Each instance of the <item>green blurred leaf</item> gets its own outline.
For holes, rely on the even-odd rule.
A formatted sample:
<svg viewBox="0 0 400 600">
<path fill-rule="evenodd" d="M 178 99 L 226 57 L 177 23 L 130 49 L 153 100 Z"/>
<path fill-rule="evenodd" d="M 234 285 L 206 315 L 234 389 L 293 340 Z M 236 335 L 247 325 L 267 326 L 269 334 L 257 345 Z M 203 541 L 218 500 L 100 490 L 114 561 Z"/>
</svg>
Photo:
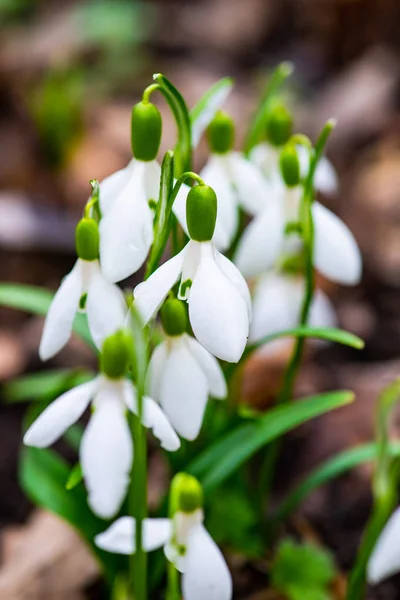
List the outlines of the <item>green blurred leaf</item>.
<svg viewBox="0 0 400 600">
<path fill-rule="evenodd" d="M 85 491 L 83 485 L 79 485 L 69 492 L 64 489 L 69 474 L 70 466 L 52 450 L 27 447 L 21 453 L 19 476 L 21 487 L 29 498 L 36 504 L 56 514 L 65 520 L 77 530 L 86 541 L 89 547 L 97 558 L 104 569 L 104 574 L 111 584 L 117 572 L 123 569 L 126 563 L 122 558 L 116 555 L 104 552 L 97 548 L 94 543 L 94 536 L 106 529 L 108 523 L 96 517 L 90 510 L 87 504 Z"/>
<path fill-rule="evenodd" d="M 333 391 L 297 401 L 289 405 L 274 408 L 257 420 L 240 426 L 217 441 L 208 448 L 185 469 L 200 479 L 206 492 L 210 491 L 227 479 L 238 468 L 264 446 L 285 433 L 315 417 L 350 403 L 354 398 L 354 394 L 350 391 Z"/>
<path fill-rule="evenodd" d="M 278 510 L 274 520 L 279 521 L 284 520 L 298 508 L 298 507 L 314 490 L 335 478 L 360 465 L 377 459 L 378 447 L 376 443 L 370 443 L 346 450 L 330 459 L 317 468 L 309 475 L 293 490 L 289 494 Z M 389 447 L 389 454 L 393 457 L 400 457 L 400 444 L 393 443 Z"/>
<path fill-rule="evenodd" d="M 356 349 L 360 349 L 364 348 L 365 344 L 363 340 L 357 336 L 347 331 L 336 328 L 327 328 L 303 326 L 300 326 L 295 328 L 280 331 L 264 337 L 260 340 L 246 348 L 246 354 L 247 354 L 268 343 L 278 338 L 291 336 L 296 337 L 314 338 L 342 344 Z"/>
<path fill-rule="evenodd" d="M 83 475 L 82 470 L 80 463 L 76 463 L 73 467 L 70 472 L 67 480 L 65 486 L 66 491 L 70 491 L 76 487 L 83 479 Z"/>
<path fill-rule="evenodd" d="M 55 294 L 43 288 L 15 283 L 16 284 L 0 284 L 0 306 L 17 309 L 39 315 L 46 315 Z M 88 328 L 86 316 L 82 314 L 77 314 L 73 325 L 73 329 L 89 346 L 94 347 Z"/>
<path fill-rule="evenodd" d="M 71 388 L 86 382 L 90 380 L 94 377 L 94 373 L 83 369 L 53 369 L 34 373 L 22 376 L 4 384 L 3 388 L 5 401 L 9 403 L 13 403 L 24 402 L 33 400 L 54 399 Z"/>
<path fill-rule="evenodd" d="M 192 129 L 192 147 L 196 148 L 202 135 L 217 112 L 224 104 L 233 87 L 233 81 L 230 77 L 225 77 L 214 84 L 202 97 L 190 112 L 190 116 Z"/>
<path fill-rule="evenodd" d="M 301 544 L 289 539 L 285 539 L 279 545 L 272 566 L 270 575 L 272 586 L 290 600 L 326 600 L 330 599 L 329 587 L 335 576 L 335 568 L 332 556 L 327 550 L 308 543 Z"/>
</svg>

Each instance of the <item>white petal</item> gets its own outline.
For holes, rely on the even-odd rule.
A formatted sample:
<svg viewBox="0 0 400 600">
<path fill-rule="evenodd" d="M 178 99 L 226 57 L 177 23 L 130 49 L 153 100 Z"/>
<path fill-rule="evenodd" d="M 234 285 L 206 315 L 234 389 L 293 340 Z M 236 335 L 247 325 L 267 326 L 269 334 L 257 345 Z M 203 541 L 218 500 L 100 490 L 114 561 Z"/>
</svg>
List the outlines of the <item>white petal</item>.
<svg viewBox="0 0 400 600">
<path fill-rule="evenodd" d="M 182 588 L 184 600 L 229 600 L 232 598 L 232 579 L 224 558 L 220 550 L 211 537 L 202 525 L 197 525 L 192 531 L 189 538 L 187 552 L 185 560 L 185 570 L 182 580 Z"/>
<path fill-rule="evenodd" d="M 232 187 L 229 177 L 229 162 L 227 163 L 225 156 L 220 156 L 212 155 L 206 165 L 199 175 L 204 179 L 205 183 L 213 188 L 217 196 L 217 213 L 216 228 L 214 233 L 213 240 L 217 248 L 222 251 L 230 246 L 236 233 L 238 226 L 238 204 L 235 191 Z"/>
<path fill-rule="evenodd" d="M 190 287 L 195 277 L 200 260 L 201 254 L 201 243 L 191 239 L 187 245 L 187 249 L 182 267 L 182 271 L 181 280 L 178 292 L 178 298 L 182 300 L 187 300 L 190 294 Z M 190 281 L 190 285 L 186 284 Z"/>
<path fill-rule="evenodd" d="M 186 204 L 187 196 L 191 188 L 187 184 L 182 184 L 179 190 L 173 205 L 173 211 L 181 226 L 187 236 L 189 235 L 188 232 L 186 218 Z"/>
<path fill-rule="evenodd" d="M 180 253 L 169 260 L 159 267 L 148 279 L 137 286 L 134 291 L 134 296 L 135 306 L 141 316 L 144 324 L 148 322 L 158 310 L 170 290 L 176 282 L 181 274 L 184 259 L 187 249 L 187 245 Z"/>
<path fill-rule="evenodd" d="M 246 277 L 250 277 L 258 275 L 272 267 L 276 261 L 282 249 L 284 242 L 284 215 L 282 207 L 278 203 L 272 202 L 261 214 L 254 218 L 244 231 L 240 241 L 235 255 L 234 262 L 241 272 Z"/>
<path fill-rule="evenodd" d="M 168 344 L 165 340 L 157 346 L 153 352 L 149 362 L 147 377 L 148 391 L 149 389 L 150 396 L 158 400 L 160 391 L 161 380 L 165 366 L 165 364 L 168 354 Z"/>
<path fill-rule="evenodd" d="M 85 481 L 88 491 L 88 501 L 94 513 L 104 518 L 111 518 L 119 509 L 127 493 L 133 456 L 133 449 L 130 431 L 125 414 L 125 408 L 122 398 L 122 382 L 112 382 L 103 377 L 94 403 L 95 409 L 85 430 L 80 449 L 80 460 Z"/>
<path fill-rule="evenodd" d="M 236 362 L 240 359 L 246 345 L 249 329 L 248 313 L 246 303 L 236 288 L 217 265 L 214 248 L 211 242 L 201 243 L 201 259 L 191 288 L 189 300 L 189 317 L 195 336 L 206 349 L 217 357 L 230 362 Z"/>
<path fill-rule="evenodd" d="M 360 281 L 362 272 L 362 260 L 359 248 L 349 228 L 333 213 L 316 201 L 313 206 L 313 215 L 315 226 L 315 245 L 314 249 L 315 263 L 315 267 L 325 276 L 329 279 L 347 285 L 352 285 L 356 284 Z"/>
<path fill-rule="evenodd" d="M 100 182 L 100 191 L 99 198 L 100 206 L 103 216 L 108 212 L 124 187 L 127 185 L 132 175 L 136 163 L 135 159 L 132 159 L 127 166 L 122 169 L 115 172 Z"/>
<path fill-rule="evenodd" d="M 194 357 L 199 364 L 207 379 L 210 395 L 216 398 L 223 399 L 227 397 L 227 384 L 221 367 L 217 359 L 209 352 L 195 339 L 189 335 L 185 334 L 185 341 Z"/>
<path fill-rule="evenodd" d="M 172 342 L 172 346 L 166 361 L 164 371 L 161 379 L 159 401 L 175 430 L 185 439 L 192 440 L 198 436 L 201 427 L 209 393 L 207 377 L 185 343 L 185 340 L 181 337 Z"/>
<path fill-rule="evenodd" d="M 159 197 L 160 186 L 161 168 L 159 164 L 156 160 L 152 160 L 154 161 L 142 162 L 143 167 L 143 178 L 146 196 L 147 201 L 152 200 L 157 202 Z"/>
<path fill-rule="evenodd" d="M 258 167 L 257 167 L 238 152 L 231 152 L 229 156 L 230 168 L 230 174 L 237 191 L 239 202 L 245 211 L 252 215 L 256 215 L 265 209 L 271 198 L 272 188 Z"/>
<path fill-rule="evenodd" d="M 214 92 L 212 96 L 208 98 L 207 103 L 197 118 L 192 123 L 192 147 L 196 148 L 200 140 L 203 133 L 213 119 L 216 113 L 224 104 L 232 89 L 232 84 L 223 86 L 216 92 Z"/>
<path fill-rule="evenodd" d="M 370 584 L 375 584 L 386 578 L 391 576 L 400 571 L 400 508 L 397 508 L 389 519 L 378 540 L 368 564 L 368 580 Z"/>
<path fill-rule="evenodd" d="M 134 273 L 143 265 L 153 240 L 153 214 L 149 206 L 144 181 L 144 163 L 137 161 L 131 177 L 114 202 L 109 212 L 101 219 L 99 228 L 100 232 L 100 255 L 102 271 L 107 279 L 112 282 L 116 282 L 126 278 Z"/>
<path fill-rule="evenodd" d="M 333 166 L 329 160 L 324 156 L 322 156 L 319 162 L 316 170 L 315 177 L 314 181 L 316 189 L 322 192 L 327 195 L 334 195 L 338 190 L 339 185 L 338 181 L 338 177 L 336 172 Z"/>
<path fill-rule="evenodd" d="M 82 261 L 78 259 L 73 269 L 63 280 L 53 300 L 46 317 L 44 328 L 40 344 L 39 353 L 41 359 L 46 360 L 55 355 L 69 340 L 75 315 L 78 309 L 83 287 Z"/>
<path fill-rule="evenodd" d="M 308 321 L 310 326 L 315 327 L 337 327 L 337 318 L 335 310 L 327 295 L 322 290 L 316 289 L 310 310 L 309 319 Z"/>
<path fill-rule="evenodd" d="M 160 442 L 162 447 L 169 451 L 176 451 L 180 446 L 180 441 L 178 437 L 165 414 L 158 404 L 151 397 L 143 396 L 143 410 L 142 421 L 144 426 L 152 430 L 154 435 Z M 136 391 L 130 381 L 124 381 L 124 400 L 127 407 L 137 415 L 138 409 Z"/>
<path fill-rule="evenodd" d="M 109 282 L 104 278 L 97 261 L 93 261 L 90 265 L 90 271 L 87 296 L 86 307 L 89 329 L 96 346 L 100 349 L 106 337 L 123 328 L 127 312 L 127 307 L 122 290 L 116 285 Z"/>
<path fill-rule="evenodd" d="M 91 381 L 73 388 L 60 396 L 47 407 L 34 422 L 26 432 L 23 440 L 24 444 L 41 448 L 50 446 L 73 424 L 81 417 L 94 394 L 98 384 L 98 378 Z"/>
<path fill-rule="evenodd" d="M 251 315 L 252 309 L 250 292 L 246 281 L 243 276 L 239 270 L 227 257 L 220 253 L 221 252 L 216 251 L 215 255 L 216 259 L 218 265 L 221 270 L 229 280 L 235 287 L 245 302 L 247 307 L 249 320 L 251 319 Z"/>
<path fill-rule="evenodd" d="M 134 553 L 135 549 L 135 520 L 131 517 L 122 517 L 116 521 L 104 532 L 96 536 L 95 542 L 98 547 L 106 551 L 120 554 L 129 555 Z M 148 552 L 161 547 L 168 541 L 172 533 L 172 525 L 169 519 L 158 518 L 160 519 L 144 519 L 143 524 L 143 549 Z"/>
</svg>

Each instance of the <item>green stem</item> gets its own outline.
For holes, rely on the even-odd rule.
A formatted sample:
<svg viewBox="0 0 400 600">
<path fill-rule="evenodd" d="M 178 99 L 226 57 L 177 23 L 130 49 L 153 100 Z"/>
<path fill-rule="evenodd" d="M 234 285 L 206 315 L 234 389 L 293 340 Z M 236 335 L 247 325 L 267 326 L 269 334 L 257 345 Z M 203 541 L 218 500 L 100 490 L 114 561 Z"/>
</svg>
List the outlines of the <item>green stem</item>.
<svg viewBox="0 0 400 600">
<path fill-rule="evenodd" d="M 94 179 L 89 182 L 92 187 L 92 192 L 91 196 L 89 200 L 85 206 L 84 213 L 85 218 L 90 218 L 91 216 L 92 208 L 95 212 L 95 215 L 98 221 L 101 219 L 101 213 L 99 203 L 99 198 L 100 190 L 98 181 Z"/>
<path fill-rule="evenodd" d="M 155 83 L 150 85 L 146 88 L 145 89 L 143 93 L 142 100 L 143 103 L 147 103 L 150 101 L 150 97 L 153 92 L 156 91 L 160 89 L 160 85 L 157 83 Z"/>
<path fill-rule="evenodd" d="M 306 326 L 307 324 L 312 303 L 315 284 L 314 267 L 314 226 L 312 214 L 312 204 L 314 197 L 314 180 L 316 169 L 334 125 L 334 121 L 328 121 L 324 127 L 317 141 L 310 163 L 308 175 L 304 185 L 304 189 L 300 209 L 300 219 L 302 224 L 303 240 L 305 259 L 305 292 L 302 305 L 300 320 L 300 326 Z M 268 506 L 276 466 L 281 446 L 281 438 L 279 438 L 269 446 L 261 468 L 259 501 L 262 514 L 266 505 Z M 300 337 L 296 339 L 292 355 L 286 370 L 282 388 L 277 399 L 277 404 L 282 405 L 291 401 L 295 382 L 301 363 L 305 342 L 305 338 Z"/>
</svg>

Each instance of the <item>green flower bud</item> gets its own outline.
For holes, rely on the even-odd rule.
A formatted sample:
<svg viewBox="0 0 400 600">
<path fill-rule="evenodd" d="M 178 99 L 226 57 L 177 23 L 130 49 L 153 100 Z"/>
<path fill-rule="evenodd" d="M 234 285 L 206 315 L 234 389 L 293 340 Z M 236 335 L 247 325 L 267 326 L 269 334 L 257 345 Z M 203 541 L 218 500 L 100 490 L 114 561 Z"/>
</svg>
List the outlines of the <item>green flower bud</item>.
<svg viewBox="0 0 400 600">
<path fill-rule="evenodd" d="M 111 379 L 118 379 L 124 376 L 127 372 L 130 360 L 130 353 L 129 344 L 131 341 L 129 337 L 121 330 L 110 336 L 104 341 L 100 358 L 100 369 L 105 375 Z"/>
<path fill-rule="evenodd" d="M 139 160 L 144 161 L 151 161 L 156 158 L 160 145 L 162 129 L 162 120 L 160 112 L 154 104 L 144 101 L 136 104 L 132 109 L 131 124 L 131 143 L 133 155 Z"/>
<path fill-rule="evenodd" d="M 203 507 L 203 491 L 201 485 L 195 477 L 185 473 L 178 473 L 173 479 L 171 486 L 171 492 L 173 511 L 174 513 L 178 511 L 190 514 Z"/>
<path fill-rule="evenodd" d="M 301 175 L 300 172 L 300 164 L 298 156 L 296 149 L 294 145 L 289 143 L 285 146 L 281 152 L 280 157 L 280 167 L 281 173 L 285 183 L 288 187 L 292 187 L 297 186 L 300 182 Z"/>
<path fill-rule="evenodd" d="M 78 257 L 84 260 L 89 261 L 97 260 L 99 257 L 99 231 L 97 222 L 91 218 L 82 218 L 77 225 L 75 234 L 76 246 L 76 250 Z"/>
<path fill-rule="evenodd" d="M 170 298 L 163 304 L 161 311 L 161 319 L 165 332 L 170 336 L 177 336 L 183 334 L 187 329 L 188 320 L 186 307 L 184 302 L 174 298 Z"/>
<path fill-rule="evenodd" d="M 266 124 L 266 135 L 269 142 L 273 145 L 279 147 L 286 143 L 292 134 L 293 126 L 293 122 L 292 115 L 284 105 L 278 105 L 270 111 L 267 117 Z"/>
<path fill-rule="evenodd" d="M 206 185 L 195 185 L 188 194 L 186 205 L 186 217 L 189 234 L 192 240 L 203 242 L 211 240 L 214 233 L 217 214 L 217 198 L 213 189 Z"/>
<path fill-rule="evenodd" d="M 213 153 L 224 154 L 231 150 L 234 144 L 235 130 L 233 119 L 227 114 L 221 111 L 219 111 L 209 125 L 207 129 L 207 137 L 210 148 Z"/>
</svg>

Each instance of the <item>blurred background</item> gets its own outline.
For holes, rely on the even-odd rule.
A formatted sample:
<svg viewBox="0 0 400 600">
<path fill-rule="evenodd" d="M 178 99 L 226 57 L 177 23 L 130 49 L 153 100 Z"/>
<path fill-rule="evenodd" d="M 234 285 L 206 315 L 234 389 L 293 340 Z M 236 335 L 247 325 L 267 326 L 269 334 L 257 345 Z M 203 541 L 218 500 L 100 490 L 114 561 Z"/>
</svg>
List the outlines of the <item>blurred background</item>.
<svg viewBox="0 0 400 600">
<path fill-rule="evenodd" d="M 55 289 L 75 260 L 74 228 L 89 192 L 89 179 L 100 179 L 125 165 L 130 157 L 130 111 L 155 72 L 162 72 L 179 88 L 191 108 L 207 88 L 223 76 L 230 75 L 237 82 L 226 106 L 236 119 L 239 144 L 271 69 L 282 60 L 292 60 L 296 69 L 287 88 L 287 99 L 295 114 L 296 128 L 314 139 L 326 119 L 334 115 L 339 122 L 329 144 L 328 155 L 339 172 L 341 185 L 338 197 L 322 199 L 350 225 L 361 247 L 365 262 L 363 282 L 357 288 L 341 289 L 324 284 L 338 311 L 341 326 L 363 337 L 368 345 L 361 353 L 340 347 L 324 348 L 305 363 L 298 388 L 303 393 L 340 387 L 356 390 L 356 404 L 300 429 L 287 442 L 280 471 L 282 492 L 318 462 L 341 449 L 372 438 L 372 410 L 379 389 L 400 373 L 400 94 L 399 82 L 400 4 L 397 0 L 158 0 L 143 2 L 123 0 L 0 0 L 0 281 L 26 283 Z M 16 482 L 23 408 L 3 404 L 0 408 L 0 524 L 3 528 L 0 573 L 0 596 L 8 600 L 27 598 L 20 577 L 22 567 L 32 580 L 30 598 L 84 599 L 97 575 L 96 569 L 74 535 L 49 516 L 34 513 Z M 334 550 L 339 566 L 344 569 L 351 564 L 369 508 L 369 469 L 364 467 L 315 494 L 304 506 L 299 527 L 308 528 Z M 15 311 L 0 309 L 0 376 L 3 400 L 7 400 L 7 384 L 12 378 L 41 368 L 37 354 L 43 320 Z M 282 357 L 251 366 L 244 392 L 249 401 L 266 408 L 280 372 Z M 76 339 L 50 363 L 52 367 L 94 366 L 89 353 Z M 175 128 L 163 98 L 153 96 L 165 116 L 162 151 L 174 145 Z M 392 581 L 377 598 L 398 598 L 399 587 Z M 204 164 L 205 147 L 196 154 L 196 169 Z M 40 541 L 52 535 L 52 548 L 43 549 Z M 267 595 L 242 596 L 260 600 Z"/>
</svg>

